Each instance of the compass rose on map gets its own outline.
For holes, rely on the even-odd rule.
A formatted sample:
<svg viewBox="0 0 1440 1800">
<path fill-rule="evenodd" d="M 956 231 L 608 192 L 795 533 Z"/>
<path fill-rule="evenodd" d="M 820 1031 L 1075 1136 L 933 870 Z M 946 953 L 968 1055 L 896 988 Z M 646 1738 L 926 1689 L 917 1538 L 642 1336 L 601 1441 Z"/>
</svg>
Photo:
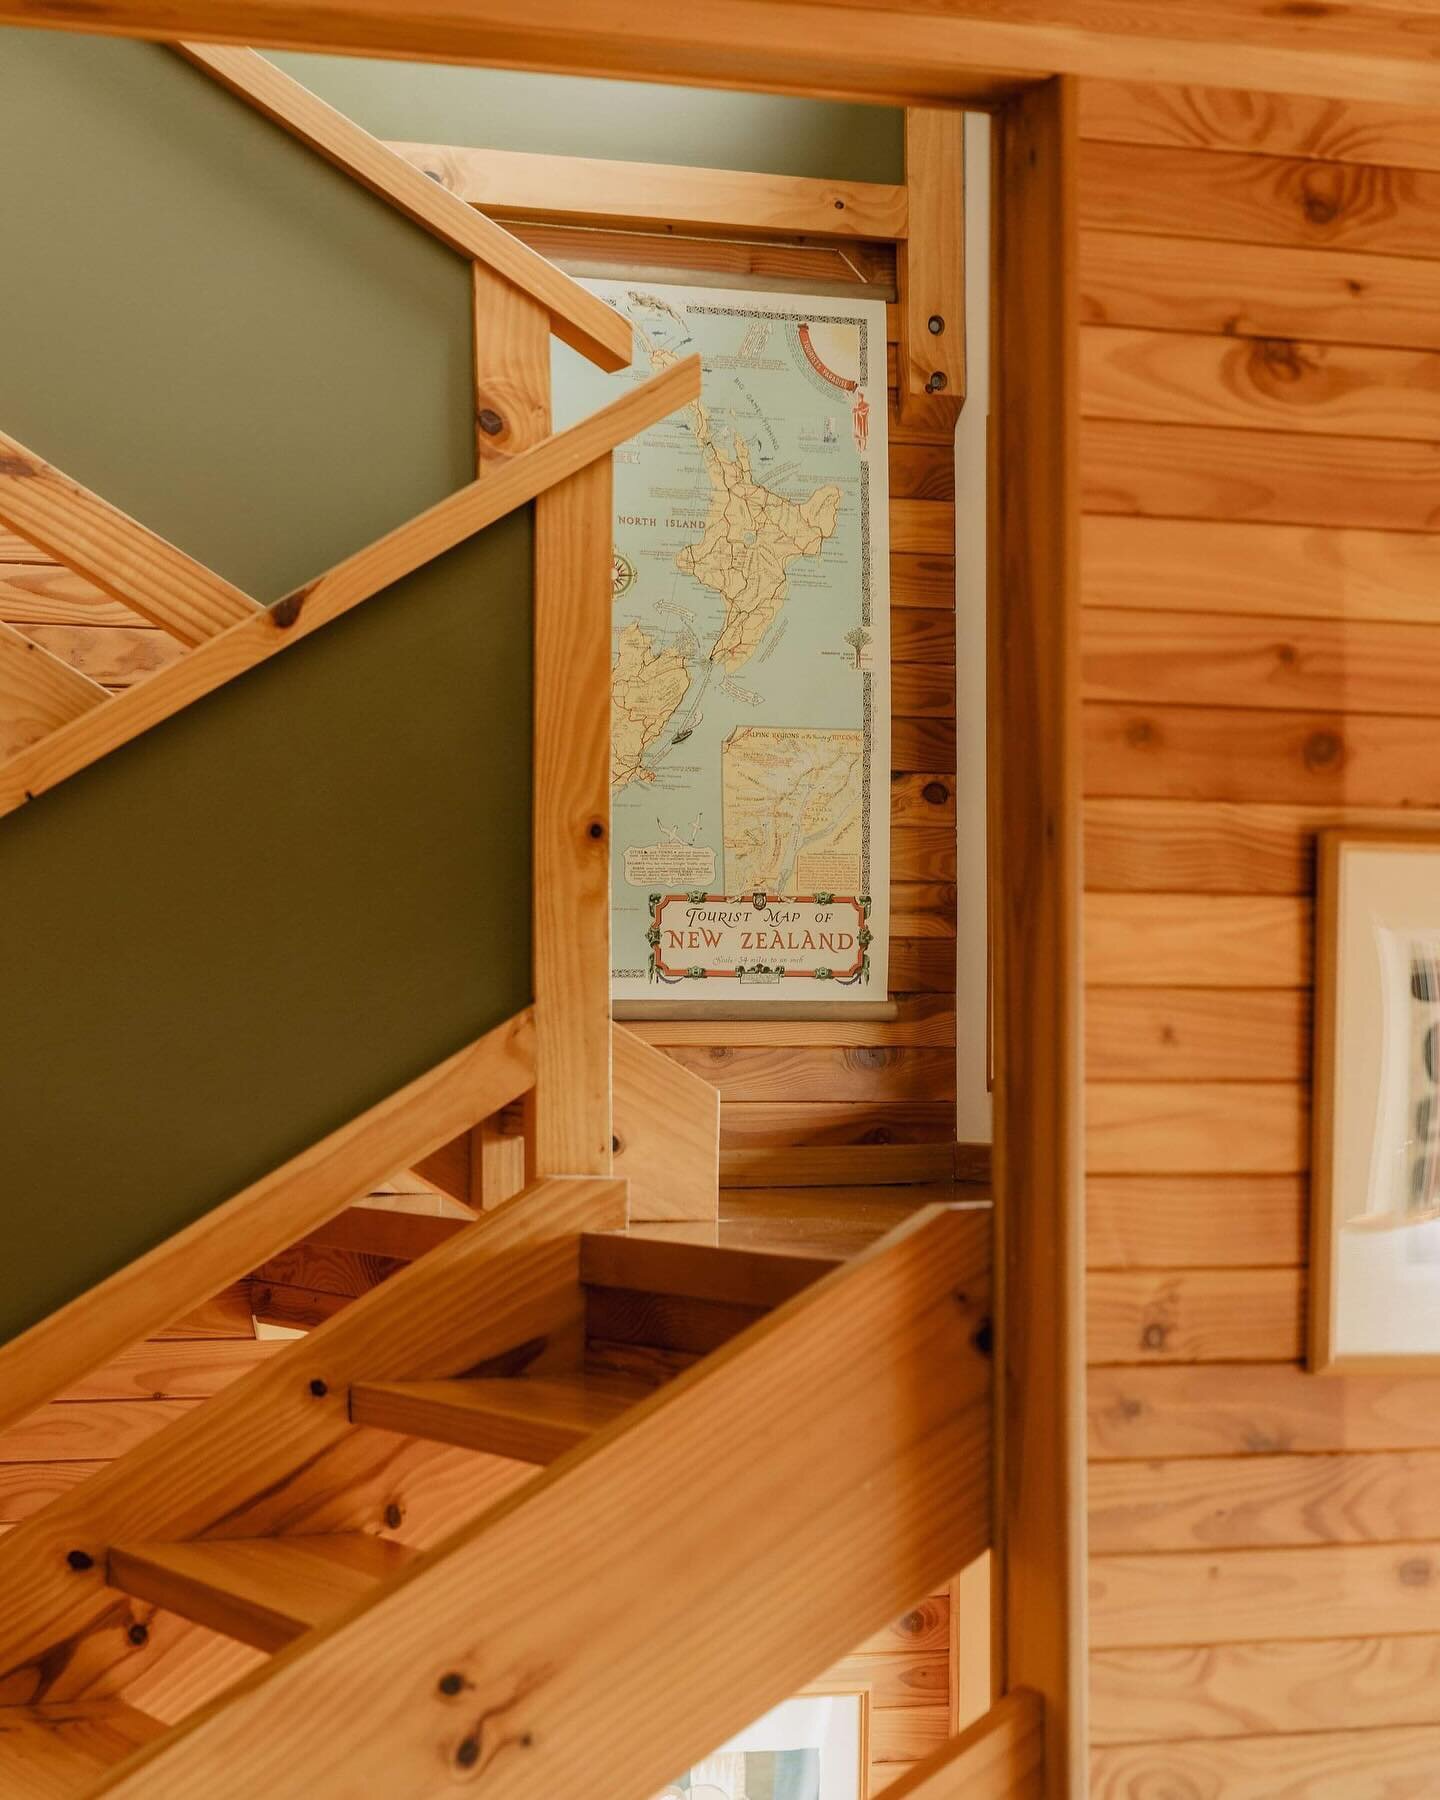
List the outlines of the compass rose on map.
<svg viewBox="0 0 1440 1800">
<path fill-rule="evenodd" d="M 612 596 L 617 599 L 632 586 L 636 579 L 636 571 L 634 565 L 620 552 L 614 551 L 612 561 Z"/>
</svg>

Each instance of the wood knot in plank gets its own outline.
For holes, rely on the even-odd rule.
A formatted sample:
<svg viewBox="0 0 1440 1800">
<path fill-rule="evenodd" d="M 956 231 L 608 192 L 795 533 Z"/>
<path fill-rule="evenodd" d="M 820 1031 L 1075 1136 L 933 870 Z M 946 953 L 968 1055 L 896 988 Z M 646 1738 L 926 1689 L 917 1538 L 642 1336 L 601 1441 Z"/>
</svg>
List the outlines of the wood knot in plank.
<svg viewBox="0 0 1440 1800">
<path fill-rule="evenodd" d="M 0 477 L 12 479 L 34 478 L 40 474 L 39 466 L 25 458 L 11 454 L 0 455 Z"/>
<path fill-rule="evenodd" d="M 269 609 L 269 616 L 278 629 L 285 630 L 293 626 L 299 618 L 305 603 L 312 589 L 313 584 L 301 588 L 277 602 Z"/>
<path fill-rule="evenodd" d="M 1401 1585 L 1412 1588 L 1421 1588 L 1430 1586 L 1434 1579 L 1435 1570 L 1432 1562 L 1428 1557 L 1415 1556 L 1402 1560 L 1397 1569 L 1397 1577 Z"/>
<path fill-rule="evenodd" d="M 1309 771 L 1329 770 L 1337 766 L 1343 757 L 1343 741 L 1337 732 L 1330 730 L 1319 730 L 1312 733 L 1306 738 L 1303 748 L 1303 763 Z"/>
</svg>

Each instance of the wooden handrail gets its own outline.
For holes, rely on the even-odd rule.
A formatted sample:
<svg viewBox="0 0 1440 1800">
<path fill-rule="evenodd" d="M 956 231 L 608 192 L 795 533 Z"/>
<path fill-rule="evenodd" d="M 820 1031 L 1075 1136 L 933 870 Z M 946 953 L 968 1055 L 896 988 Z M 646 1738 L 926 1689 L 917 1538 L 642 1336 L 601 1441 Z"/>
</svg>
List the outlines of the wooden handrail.
<svg viewBox="0 0 1440 1800">
<path fill-rule="evenodd" d="M 397 141 L 387 147 L 458 198 L 491 214 L 512 214 L 534 219 L 655 225 L 662 228 L 890 240 L 907 236 L 907 189 L 903 186 L 491 149 Z"/>
<path fill-rule="evenodd" d="M 974 1345 L 988 1260 L 988 1221 L 978 1212 L 932 1207 L 788 1301 L 436 1547 L 368 1603 L 311 1632 L 96 1785 L 97 1794 L 160 1800 L 197 1793 L 222 1768 L 224 1794 L 272 1793 L 276 1800 L 361 1791 L 380 1765 L 392 1790 L 419 1799 L 451 1793 L 467 1766 L 456 1745 L 479 1741 L 481 1783 L 498 1795 L 645 1795 L 825 1667 L 989 1542 L 989 1363 Z M 212 1469 L 239 1456 L 235 1427 L 243 1408 L 266 1460 L 274 1460 L 274 1409 L 244 1406 L 262 1385 L 287 1396 L 292 1418 L 304 1376 L 364 1378 L 365 1342 L 407 1330 L 418 1334 L 441 1296 L 466 1293 L 453 1271 L 468 1252 L 493 1296 L 506 1265 L 485 1255 L 484 1233 L 525 1212 L 534 1188 L 341 1313 L 349 1355 L 327 1354 L 326 1326 L 168 1434 L 169 1462 L 210 1486 L 193 1516 L 223 1517 Z M 27 1559 L 64 1567 L 53 1523 L 45 1545 L 32 1530 Z M 39 1585 L 0 1545 L 0 1582 Z M 122 1463 L 99 1491 L 135 1493 L 135 1470 Z M 453 1373 L 464 1369 L 469 1344 L 447 1349 Z M 403 1378 L 433 1379 L 434 1352 Z M 636 1696 L 644 1694 L 644 1730 L 634 1729 Z M 224 1428 L 204 1427 L 217 1408 L 229 1415 Z M 726 1447 L 723 1478 L 716 1479 L 716 1445 Z M 756 1631 L 767 1612 L 784 1626 Z M 91 1535 L 113 1530 L 100 1514 Z M 437 1673 L 459 1672 L 448 1691 Z M 335 1729 L 313 1731 L 322 1712 Z"/>
<path fill-rule="evenodd" d="M 0 1428 L 22 1417 L 130 1345 L 167 1327 L 186 1312 L 351 1203 L 398 1168 L 418 1159 L 525 1091 L 534 1080 L 534 1023 L 528 1008 L 201 1217 L 0 1348 Z"/>
<path fill-rule="evenodd" d="M 201 644 L 184 658 L 0 764 L 1 817 L 322 626 L 614 449 L 618 445 L 699 396 L 700 359 L 693 356 L 627 391 L 616 401 L 477 480 L 345 560 L 296 593 Z"/>
<path fill-rule="evenodd" d="M 545 307 L 554 333 L 609 372 L 629 365 L 633 338 L 628 322 L 533 250 L 458 199 L 253 49 L 183 42 L 175 46 L 181 55 L 456 251 L 480 261 Z"/>
<path fill-rule="evenodd" d="M 0 431 L 0 522 L 149 621 L 188 645 L 197 644 L 259 611 L 259 603 L 219 575 L 77 482 L 14 439 Z"/>
</svg>

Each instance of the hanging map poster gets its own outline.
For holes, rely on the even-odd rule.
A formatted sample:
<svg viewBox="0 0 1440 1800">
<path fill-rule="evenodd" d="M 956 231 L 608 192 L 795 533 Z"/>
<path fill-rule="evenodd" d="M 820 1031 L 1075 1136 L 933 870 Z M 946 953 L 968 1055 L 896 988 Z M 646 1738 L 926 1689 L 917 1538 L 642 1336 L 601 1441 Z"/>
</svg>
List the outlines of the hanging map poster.
<svg viewBox="0 0 1440 1800">
<path fill-rule="evenodd" d="M 594 280 L 587 283 L 634 326 L 633 367 L 608 376 L 557 344 L 554 390 L 557 426 L 573 423 L 613 397 L 616 383 L 640 381 L 697 351 L 703 362 L 702 398 L 616 451 L 614 472 L 612 834 L 613 994 L 628 999 L 820 1002 L 886 998 L 888 954 L 889 638 L 885 308 L 882 302 Z"/>
</svg>

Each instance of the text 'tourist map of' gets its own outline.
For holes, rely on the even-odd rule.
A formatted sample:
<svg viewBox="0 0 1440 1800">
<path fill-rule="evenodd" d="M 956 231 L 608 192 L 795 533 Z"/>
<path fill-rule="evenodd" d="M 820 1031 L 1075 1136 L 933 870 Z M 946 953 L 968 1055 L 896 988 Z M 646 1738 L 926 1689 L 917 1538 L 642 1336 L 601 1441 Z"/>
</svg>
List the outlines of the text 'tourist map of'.
<svg viewBox="0 0 1440 1800">
<path fill-rule="evenodd" d="M 643 380 L 693 352 L 703 357 L 703 396 L 615 454 L 612 801 L 614 994 L 618 998 L 811 1002 L 885 998 L 888 942 L 889 645 L 885 307 L 881 302 L 589 280 L 636 330 L 633 367 L 608 377 L 557 344 L 556 424 L 570 424 L 613 397 L 614 383 Z"/>
</svg>

